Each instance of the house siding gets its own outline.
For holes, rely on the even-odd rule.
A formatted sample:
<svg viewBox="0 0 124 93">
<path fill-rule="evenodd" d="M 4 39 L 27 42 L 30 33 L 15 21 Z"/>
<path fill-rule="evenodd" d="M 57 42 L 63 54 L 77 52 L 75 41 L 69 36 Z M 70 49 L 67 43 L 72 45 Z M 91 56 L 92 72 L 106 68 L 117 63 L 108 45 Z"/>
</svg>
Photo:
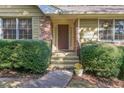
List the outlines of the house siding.
<svg viewBox="0 0 124 93">
<path fill-rule="evenodd" d="M 40 30 L 40 17 L 32 17 L 32 35 L 33 39 L 38 39 L 39 38 Z"/>
<path fill-rule="evenodd" d="M 41 32 L 40 34 L 41 31 L 40 26 L 40 23 L 41 25 L 40 20 L 41 16 L 43 18 L 44 15 L 38 7 L 34 5 L 0 5 L 0 19 L 5 18 L 31 18 L 32 20 L 32 39 L 39 39 L 40 37 Z M 1 25 L 2 25 L 0 20 L 0 32 L 2 31 L 1 28 L 2 29 Z"/>
<path fill-rule="evenodd" d="M 98 19 L 80 19 L 80 37 L 81 43 L 89 41 L 97 41 L 98 39 Z"/>
<path fill-rule="evenodd" d="M 47 42 L 51 44 L 51 41 L 53 41 L 53 34 L 54 34 L 52 29 L 54 28 L 52 27 L 53 25 L 50 17 L 48 16 L 42 16 L 38 17 L 40 16 L 34 16 L 36 17 L 32 17 L 32 29 L 33 33 L 32 36 L 33 34 L 33 39 L 37 39 L 47 41 L 49 41 Z M 74 28 L 72 27 L 68 28 L 72 30 Z M 73 48 L 73 45 L 72 46 Z"/>
<path fill-rule="evenodd" d="M 5 17 L 13 17 L 11 16 L 16 17 L 14 16 L 18 17 L 16 16 L 21 17 L 27 17 L 38 16 L 42 16 L 43 15 L 38 7 L 33 5 L 0 5 L 0 16 Z"/>
</svg>

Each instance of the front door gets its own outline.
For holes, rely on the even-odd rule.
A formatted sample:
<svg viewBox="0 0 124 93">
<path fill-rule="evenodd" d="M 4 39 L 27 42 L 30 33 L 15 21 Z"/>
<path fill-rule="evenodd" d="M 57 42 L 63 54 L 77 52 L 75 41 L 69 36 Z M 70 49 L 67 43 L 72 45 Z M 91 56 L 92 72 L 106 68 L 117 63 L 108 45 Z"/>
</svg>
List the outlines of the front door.
<svg viewBox="0 0 124 93">
<path fill-rule="evenodd" d="M 68 49 L 69 47 L 69 26 L 67 25 L 61 24 L 63 25 L 58 25 L 58 49 Z"/>
</svg>

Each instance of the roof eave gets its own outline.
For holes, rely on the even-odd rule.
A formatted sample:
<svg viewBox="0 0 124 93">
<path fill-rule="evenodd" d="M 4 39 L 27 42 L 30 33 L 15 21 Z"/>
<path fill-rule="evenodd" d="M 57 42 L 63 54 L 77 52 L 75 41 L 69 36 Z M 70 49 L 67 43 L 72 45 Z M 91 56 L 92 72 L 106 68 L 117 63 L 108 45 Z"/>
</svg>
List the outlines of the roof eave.
<svg viewBox="0 0 124 93">
<path fill-rule="evenodd" d="M 39 8 L 37 9 L 40 9 L 41 13 L 45 16 L 46 15 L 42 10 L 40 7 L 40 5 L 35 5 Z"/>
<path fill-rule="evenodd" d="M 64 12 L 62 13 L 48 13 L 45 15 L 72 15 L 70 14 L 78 15 L 79 13 L 79 15 L 83 14 L 81 15 L 86 14 L 88 15 L 93 14 L 124 14 L 124 12 L 115 12 L 117 13 L 113 12 L 70 12 L 66 13 L 68 12 Z"/>
</svg>

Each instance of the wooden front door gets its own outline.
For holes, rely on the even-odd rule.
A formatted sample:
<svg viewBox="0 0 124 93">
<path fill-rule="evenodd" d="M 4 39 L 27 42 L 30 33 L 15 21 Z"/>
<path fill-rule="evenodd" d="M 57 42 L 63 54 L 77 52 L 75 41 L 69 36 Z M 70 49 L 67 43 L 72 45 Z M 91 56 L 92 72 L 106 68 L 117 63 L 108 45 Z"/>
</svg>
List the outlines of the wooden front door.
<svg viewBox="0 0 124 93">
<path fill-rule="evenodd" d="M 67 25 L 58 25 L 58 49 L 68 49 L 69 47 L 69 26 Z"/>
</svg>

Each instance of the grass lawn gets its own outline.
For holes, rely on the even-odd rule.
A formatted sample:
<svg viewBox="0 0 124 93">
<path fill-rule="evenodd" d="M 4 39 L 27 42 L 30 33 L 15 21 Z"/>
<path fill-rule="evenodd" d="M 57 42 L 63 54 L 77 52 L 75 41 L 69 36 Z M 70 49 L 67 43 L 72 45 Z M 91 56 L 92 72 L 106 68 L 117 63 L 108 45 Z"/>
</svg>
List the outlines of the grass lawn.
<svg viewBox="0 0 124 93">
<path fill-rule="evenodd" d="M 6 70 L 2 70 L 4 71 L 0 71 L 0 88 L 15 88 L 20 87 L 26 82 L 30 81 L 31 80 L 35 80 L 43 76 L 42 74 L 37 74 L 25 73 L 21 73 L 14 71 Z"/>
<path fill-rule="evenodd" d="M 72 80 L 70 82 L 67 87 L 68 88 L 124 88 L 124 81 L 113 78 L 114 79 L 109 79 L 105 78 L 97 77 L 90 75 L 85 74 L 81 77 L 73 76 Z"/>
</svg>

